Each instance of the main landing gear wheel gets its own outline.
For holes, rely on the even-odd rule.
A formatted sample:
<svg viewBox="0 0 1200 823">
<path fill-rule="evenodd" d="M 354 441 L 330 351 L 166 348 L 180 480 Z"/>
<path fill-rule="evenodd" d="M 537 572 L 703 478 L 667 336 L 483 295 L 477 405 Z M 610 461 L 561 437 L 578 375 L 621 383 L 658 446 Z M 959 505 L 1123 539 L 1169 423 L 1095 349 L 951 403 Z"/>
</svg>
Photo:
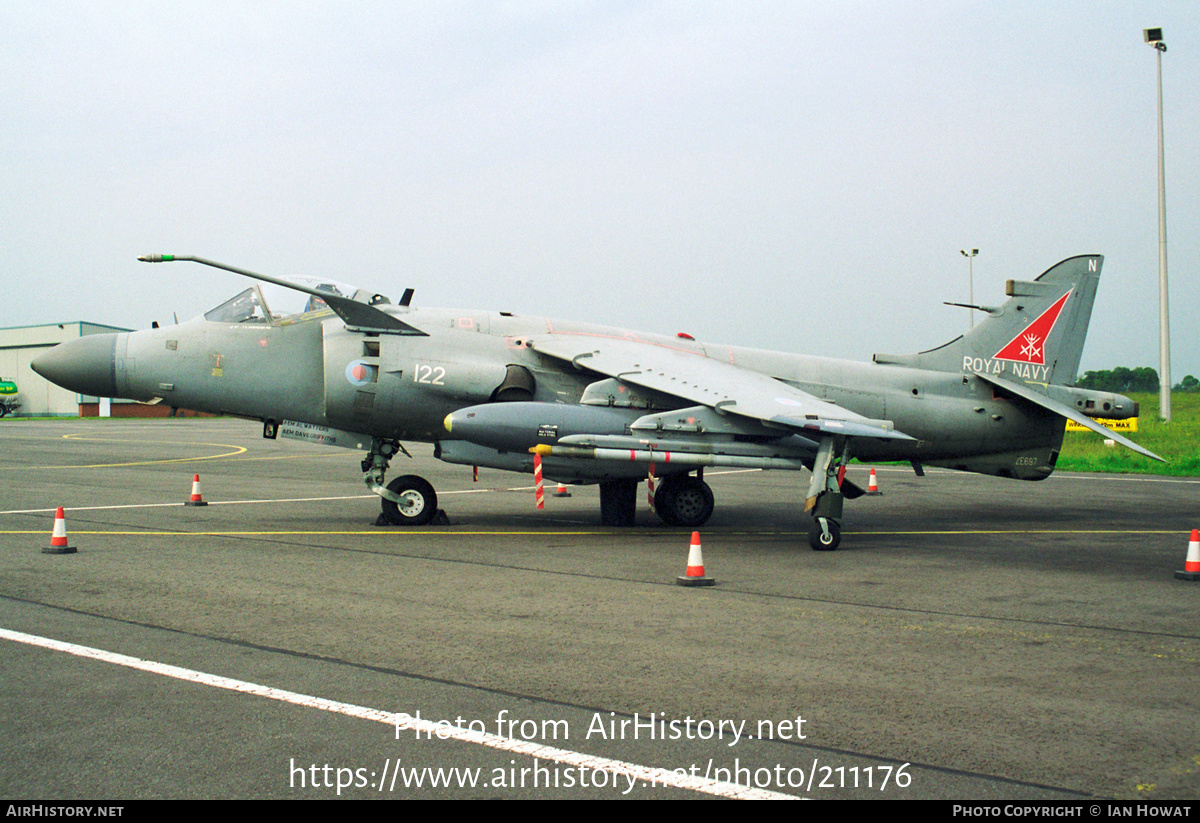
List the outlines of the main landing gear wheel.
<svg viewBox="0 0 1200 823">
<path fill-rule="evenodd" d="M 837 549 L 840 543 L 840 525 L 835 521 L 822 517 L 814 518 L 809 536 L 810 546 L 817 551 L 832 551 Z"/>
<path fill-rule="evenodd" d="M 437 511 L 437 499 L 435 489 L 423 478 L 413 475 L 406 475 L 394 479 L 387 484 L 388 491 L 402 499 L 399 503 L 385 498 L 381 501 L 382 511 L 388 522 L 394 525 L 416 526 L 425 525 L 433 519 Z"/>
<path fill-rule="evenodd" d="M 655 511 L 667 525 L 690 528 L 694 528 L 704 524 L 712 515 L 714 508 L 714 496 L 709 485 L 695 476 L 685 475 L 665 479 L 659 487 L 654 496 Z"/>
</svg>

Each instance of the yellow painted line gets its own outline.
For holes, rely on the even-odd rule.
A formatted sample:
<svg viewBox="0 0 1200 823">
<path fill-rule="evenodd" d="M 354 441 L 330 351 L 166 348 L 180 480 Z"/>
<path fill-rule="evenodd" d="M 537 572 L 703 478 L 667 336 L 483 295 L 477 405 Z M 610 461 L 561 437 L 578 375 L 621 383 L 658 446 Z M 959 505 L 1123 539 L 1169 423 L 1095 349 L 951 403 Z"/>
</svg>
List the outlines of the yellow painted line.
<svg viewBox="0 0 1200 823">
<path fill-rule="evenodd" d="M 997 530 L 979 529 L 975 530 L 910 530 L 859 532 L 842 531 L 842 535 L 851 535 L 859 537 L 906 535 L 1068 535 L 1109 534 L 1126 535 L 1176 534 L 1181 533 L 1179 529 L 1136 530 L 1122 529 L 1079 529 L 1075 530 L 1063 529 Z"/>
<path fill-rule="evenodd" d="M 74 434 L 65 434 L 61 439 L 112 444 L 113 443 L 135 443 L 142 445 L 152 442 L 180 447 L 209 446 L 233 450 L 221 454 L 205 456 L 100 464 L 2 467 L 9 470 L 84 469 L 156 465 L 215 460 L 235 456 L 247 452 L 248 448 L 229 444 L 188 441 L 152 441 L 93 437 Z"/>
<path fill-rule="evenodd" d="M 210 536 L 359 536 L 364 535 L 387 536 L 544 536 L 610 536 L 675 538 L 688 532 L 651 529 L 593 530 L 589 529 L 569 531 L 533 529 L 529 530 L 513 530 L 411 529 L 401 526 L 359 530 L 170 531 L 135 530 L 131 531 L 84 531 L 70 528 L 71 535 L 175 537 Z M 1041 535 L 1045 534 L 1110 535 L 1168 535 L 1185 533 L 1180 530 L 1115 530 L 1032 530 L 1024 531 L 978 530 L 857 532 L 842 532 L 843 536 L 864 537 L 881 537 L 910 535 L 935 536 L 980 535 Z M 730 531 L 711 529 L 705 533 L 720 536 L 787 537 L 808 536 L 809 531 Z M 0 530 L 0 535 L 37 535 L 46 533 L 44 529 L 36 530 Z"/>
</svg>

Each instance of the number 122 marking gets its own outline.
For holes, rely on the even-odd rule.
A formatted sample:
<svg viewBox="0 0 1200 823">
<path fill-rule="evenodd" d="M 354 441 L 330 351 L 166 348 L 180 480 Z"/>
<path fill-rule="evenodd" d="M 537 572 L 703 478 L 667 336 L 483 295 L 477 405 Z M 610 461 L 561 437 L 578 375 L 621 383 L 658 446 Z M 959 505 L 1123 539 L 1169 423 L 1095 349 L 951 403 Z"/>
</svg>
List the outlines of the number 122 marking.
<svg viewBox="0 0 1200 823">
<path fill-rule="evenodd" d="M 446 373 L 445 368 L 439 366 L 435 367 L 423 364 L 417 363 L 414 369 L 414 382 L 435 385 L 444 385 L 444 380 Z"/>
</svg>

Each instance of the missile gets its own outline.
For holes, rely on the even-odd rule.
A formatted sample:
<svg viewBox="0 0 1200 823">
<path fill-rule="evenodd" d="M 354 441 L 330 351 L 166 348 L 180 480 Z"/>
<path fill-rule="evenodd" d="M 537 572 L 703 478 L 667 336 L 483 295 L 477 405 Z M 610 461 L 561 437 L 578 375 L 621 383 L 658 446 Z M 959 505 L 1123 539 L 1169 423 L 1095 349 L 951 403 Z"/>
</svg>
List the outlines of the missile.
<svg viewBox="0 0 1200 823">
<path fill-rule="evenodd" d="M 559 457 L 643 463 L 655 463 L 661 466 L 681 466 L 691 468 L 709 466 L 767 469 L 784 469 L 797 470 L 811 465 L 800 457 L 773 457 L 744 454 L 728 454 L 674 451 L 640 448 L 620 449 L 562 445 L 539 444 L 528 451 L 546 457 Z"/>
</svg>

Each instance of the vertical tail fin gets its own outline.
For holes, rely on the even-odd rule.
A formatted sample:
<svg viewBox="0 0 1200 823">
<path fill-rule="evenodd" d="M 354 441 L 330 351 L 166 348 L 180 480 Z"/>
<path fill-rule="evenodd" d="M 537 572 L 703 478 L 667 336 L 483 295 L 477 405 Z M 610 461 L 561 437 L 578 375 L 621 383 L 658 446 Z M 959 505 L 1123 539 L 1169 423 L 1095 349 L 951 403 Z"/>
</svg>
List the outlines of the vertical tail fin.
<svg viewBox="0 0 1200 823">
<path fill-rule="evenodd" d="M 912 355 L 875 355 L 875 362 L 943 371 L 979 372 L 1027 382 L 1063 385 L 1074 381 L 1081 357 L 1103 260 L 1101 255 L 1087 255 L 1070 258 L 1057 264 L 1032 281 L 1008 281 L 1006 288 L 1009 299 L 1001 306 L 988 310 L 986 318 L 966 334 L 938 348 Z"/>
</svg>

